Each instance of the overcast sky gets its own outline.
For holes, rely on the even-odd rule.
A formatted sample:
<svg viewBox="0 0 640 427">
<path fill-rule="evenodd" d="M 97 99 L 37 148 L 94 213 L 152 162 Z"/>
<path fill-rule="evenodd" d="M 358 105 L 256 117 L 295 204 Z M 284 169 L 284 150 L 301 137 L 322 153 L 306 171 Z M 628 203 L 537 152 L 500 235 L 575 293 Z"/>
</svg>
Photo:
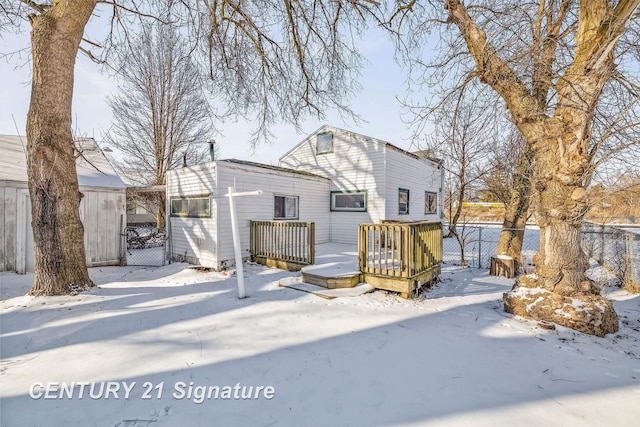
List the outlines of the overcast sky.
<svg viewBox="0 0 640 427">
<path fill-rule="evenodd" d="M 336 112 L 328 112 L 326 120 L 307 120 L 303 126 L 303 134 L 298 134 L 292 126 L 283 124 L 273 128 L 274 140 L 271 144 L 262 144 L 252 152 L 249 140 L 251 124 L 243 121 L 218 124 L 222 135 L 217 137 L 221 158 L 235 158 L 276 165 L 278 158 L 308 135 L 325 123 L 387 141 L 409 150 L 411 132 L 400 116 L 401 108 L 397 98 L 403 99 L 405 88 L 405 72 L 396 65 L 393 56 L 393 47 L 381 32 L 371 30 L 360 45 L 369 62 L 362 71 L 361 81 L 362 90 L 351 102 L 353 109 L 367 122 L 360 124 L 349 122 L 344 123 Z M 112 116 L 105 97 L 118 91 L 116 80 L 102 72 L 100 66 L 80 54 L 76 66 L 73 114 L 73 128 L 77 135 L 94 137 L 99 143 L 110 127 Z M 0 93 L 2 97 L 0 104 L 0 134 L 25 134 L 25 125 L 29 102 L 31 69 L 26 52 L 21 58 L 17 56 L 0 59 Z M 3 33 L 0 39 L 0 53 L 14 52 L 20 49 L 29 49 L 28 32 L 17 35 Z"/>
</svg>

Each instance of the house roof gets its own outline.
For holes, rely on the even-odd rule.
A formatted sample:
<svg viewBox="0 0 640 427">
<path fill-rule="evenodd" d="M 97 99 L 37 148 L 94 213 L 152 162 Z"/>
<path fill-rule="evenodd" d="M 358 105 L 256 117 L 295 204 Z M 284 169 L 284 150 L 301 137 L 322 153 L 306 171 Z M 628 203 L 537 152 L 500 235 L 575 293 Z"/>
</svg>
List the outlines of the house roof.
<svg viewBox="0 0 640 427">
<path fill-rule="evenodd" d="M 399 152 L 409 157 L 416 159 L 425 159 L 434 163 L 438 166 L 441 164 L 441 160 L 425 155 L 427 152 L 421 151 L 413 153 L 405 150 L 388 142 L 369 136 L 348 130 L 342 129 L 325 124 L 323 125 L 317 130 L 304 139 L 303 142 L 306 141 L 309 137 L 325 131 L 338 131 L 348 133 L 357 136 L 366 141 L 373 142 L 377 142 L 392 150 Z M 282 156 L 281 155 L 280 160 L 286 157 L 297 148 L 301 144 L 296 144 L 295 146 Z"/>
<path fill-rule="evenodd" d="M 92 138 L 82 138 L 76 140 L 76 145 L 83 154 L 76 159 L 76 168 L 80 186 L 114 188 L 125 188 L 126 186 L 117 174 L 108 160 Z M 23 182 L 27 182 L 26 150 L 27 138 L 23 136 L 0 135 L 0 180 Z"/>
<path fill-rule="evenodd" d="M 291 173 L 300 175 L 313 177 L 317 178 L 328 179 L 327 177 L 312 173 L 283 167 L 264 164 L 254 162 L 235 159 L 227 159 L 223 160 L 219 160 L 216 162 L 226 162 L 256 167 L 266 169 L 283 172 Z"/>
</svg>

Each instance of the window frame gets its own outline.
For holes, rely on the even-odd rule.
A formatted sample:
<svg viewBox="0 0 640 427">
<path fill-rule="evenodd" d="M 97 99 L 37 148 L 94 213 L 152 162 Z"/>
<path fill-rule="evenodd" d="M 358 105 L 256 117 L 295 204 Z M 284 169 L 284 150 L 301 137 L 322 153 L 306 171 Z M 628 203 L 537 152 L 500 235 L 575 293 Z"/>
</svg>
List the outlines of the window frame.
<svg viewBox="0 0 640 427">
<path fill-rule="evenodd" d="M 433 214 L 437 214 L 438 208 L 438 193 L 436 192 L 429 191 L 425 191 L 425 215 Z M 428 205 L 429 196 L 433 196 L 434 200 L 434 210 L 428 210 L 429 204 Z"/>
<path fill-rule="evenodd" d="M 170 197 L 170 217 L 183 218 L 211 218 L 211 199 L 209 194 L 205 195 L 201 195 Z M 207 212 L 198 214 L 192 214 L 189 205 L 189 201 L 195 201 L 198 200 L 206 200 L 208 207 Z M 174 201 L 178 201 L 176 200 L 187 201 L 187 213 L 174 213 Z"/>
<path fill-rule="evenodd" d="M 400 188 L 398 190 L 398 215 L 409 215 L 410 213 L 410 189 Z M 401 211 L 401 203 L 400 199 L 402 194 L 406 194 L 406 212 Z"/>
<path fill-rule="evenodd" d="M 330 212 L 367 212 L 368 206 L 368 190 L 353 190 L 343 191 L 337 190 L 339 191 L 330 191 Z M 349 208 L 335 207 L 335 196 L 339 195 L 342 194 L 362 194 L 364 197 L 364 206 L 361 208 Z"/>
<path fill-rule="evenodd" d="M 280 194 L 274 194 L 273 200 L 274 204 L 273 205 L 273 220 L 299 220 L 299 212 L 300 208 L 299 199 L 300 197 L 296 195 Z M 294 199 L 296 207 L 295 210 L 295 217 L 286 217 L 287 211 L 287 199 Z M 284 198 L 284 209 L 283 207 L 284 216 L 280 217 L 276 216 L 276 198 Z"/>
<path fill-rule="evenodd" d="M 329 131 L 325 131 L 317 134 L 315 139 L 316 139 L 315 149 L 316 155 L 320 155 L 333 153 L 334 151 L 334 136 L 333 132 Z M 320 137 L 324 137 L 325 136 L 330 136 L 330 148 L 322 151 L 320 149 Z"/>
</svg>

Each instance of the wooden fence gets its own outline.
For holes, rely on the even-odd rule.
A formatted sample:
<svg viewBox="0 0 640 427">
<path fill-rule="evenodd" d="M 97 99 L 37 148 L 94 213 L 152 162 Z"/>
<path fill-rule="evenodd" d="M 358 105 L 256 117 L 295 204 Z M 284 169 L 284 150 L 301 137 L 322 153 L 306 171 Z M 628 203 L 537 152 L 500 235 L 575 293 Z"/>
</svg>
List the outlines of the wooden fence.
<svg viewBox="0 0 640 427">
<path fill-rule="evenodd" d="M 253 260 L 262 264 L 294 271 L 300 270 L 303 266 L 313 264 L 315 260 L 315 222 L 264 221 L 250 221 L 250 252 Z"/>
<path fill-rule="evenodd" d="M 377 288 L 400 292 L 406 297 L 412 294 L 423 285 L 437 277 L 440 273 L 440 264 L 442 260 L 442 243 L 443 235 L 441 222 L 388 222 L 380 224 L 360 224 L 359 229 L 358 251 L 359 255 L 359 269 L 363 275 L 363 279 Z"/>
</svg>

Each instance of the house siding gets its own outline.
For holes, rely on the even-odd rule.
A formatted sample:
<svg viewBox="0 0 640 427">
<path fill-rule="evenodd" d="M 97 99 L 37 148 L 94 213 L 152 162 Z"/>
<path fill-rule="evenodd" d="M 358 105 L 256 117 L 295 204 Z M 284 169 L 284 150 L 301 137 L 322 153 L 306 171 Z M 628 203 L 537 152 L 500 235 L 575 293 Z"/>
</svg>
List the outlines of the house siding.
<svg viewBox="0 0 640 427">
<path fill-rule="evenodd" d="M 235 260 L 229 203 L 228 198 L 224 196 L 230 187 L 236 186 L 238 192 L 261 190 L 263 194 L 254 196 L 238 197 L 236 203 L 243 259 L 249 256 L 250 221 L 274 221 L 274 195 L 298 196 L 299 210 L 299 218 L 293 221 L 315 222 L 316 243 L 324 243 L 329 241 L 329 205 L 328 196 L 330 185 L 328 180 L 322 177 L 305 175 L 227 161 L 220 161 L 196 167 L 173 170 L 167 177 L 167 191 L 168 197 L 190 196 L 211 194 L 211 218 L 191 218 L 171 217 L 172 255 L 173 260 L 182 260 L 219 269 L 234 265 Z"/>
<path fill-rule="evenodd" d="M 384 143 L 377 140 L 350 132 L 326 126 L 323 126 L 280 159 L 280 166 L 292 168 L 322 175 L 328 177 L 331 181 L 331 191 L 367 191 L 368 195 L 367 212 L 330 212 L 331 226 L 330 240 L 335 242 L 355 244 L 357 241 L 358 225 L 362 223 L 377 222 L 385 217 L 384 196 Z M 333 133 L 333 152 L 316 155 L 316 136 L 320 133 L 329 131 Z M 330 201 L 330 194 L 324 196 Z"/>
<path fill-rule="evenodd" d="M 210 195 L 211 218 L 203 218 L 172 217 L 169 210 L 171 259 L 177 261 L 184 261 L 199 265 L 218 267 L 217 247 L 218 239 L 216 218 L 218 213 L 217 204 L 219 193 L 217 186 L 217 174 L 215 162 L 209 164 L 172 170 L 167 175 L 166 191 L 170 209 L 170 199 L 176 197 Z"/>
<path fill-rule="evenodd" d="M 250 221 L 274 221 L 274 195 L 298 196 L 299 218 L 292 221 L 309 222 L 315 222 L 315 237 L 316 243 L 327 243 L 330 239 L 329 201 L 327 196 L 330 186 L 329 181 L 324 178 L 300 175 L 293 172 L 286 172 L 228 162 L 219 162 L 220 189 L 226 193 L 228 188 L 234 186 L 234 179 L 237 192 L 261 190 L 261 195 L 236 198 L 242 253 L 243 258 L 249 257 Z M 226 265 L 235 265 L 229 202 L 226 198 L 217 199 L 219 224 L 218 230 L 220 242 L 230 242 L 220 246 L 219 260 Z"/>
<path fill-rule="evenodd" d="M 386 179 L 385 194 L 387 202 L 385 212 L 385 219 L 430 220 L 439 220 L 440 206 L 436 214 L 425 214 L 425 191 L 438 193 L 438 205 L 440 205 L 441 193 L 441 177 L 442 171 L 428 159 L 414 159 L 403 153 L 387 147 L 386 160 Z M 409 190 L 409 214 L 399 214 L 398 203 L 398 194 L 400 188 Z"/>
</svg>

